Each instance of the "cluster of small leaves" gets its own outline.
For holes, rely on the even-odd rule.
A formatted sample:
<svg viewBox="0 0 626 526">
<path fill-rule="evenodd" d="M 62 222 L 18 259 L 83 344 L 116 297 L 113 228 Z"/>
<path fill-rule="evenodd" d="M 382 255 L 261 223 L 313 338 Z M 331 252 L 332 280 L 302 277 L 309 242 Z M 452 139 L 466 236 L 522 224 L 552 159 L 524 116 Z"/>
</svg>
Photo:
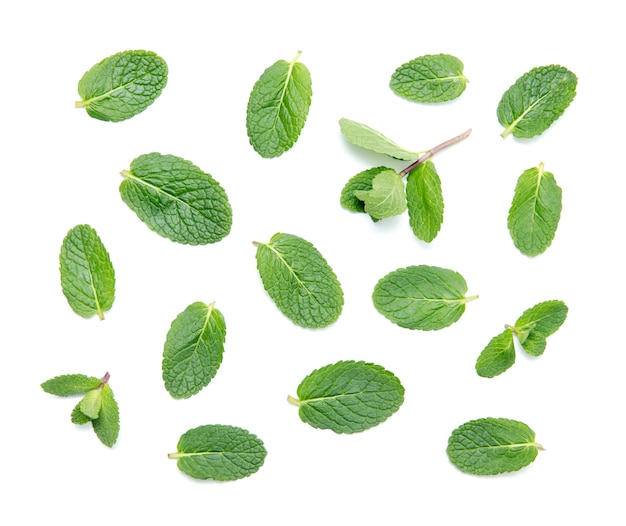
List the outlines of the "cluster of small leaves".
<svg viewBox="0 0 626 526">
<path fill-rule="evenodd" d="M 495 475 L 503 473 L 517 471 L 533 462 L 542 446 L 535 441 L 535 434 L 526 424 L 514 420 L 499 418 L 483 418 L 467 422 L 454 430 L 449 437 L 447 451 L 448 458 L 457 468 L 466 473 L 477 475 Z"/>
<path fill-rule="evenodd" d="M 518 319 L 514 326 L 507 325 L 504 331 L 493 338 L 483 350 L 476 361 L 476 372 L 483 377 L 492 378 L 504 372 L 515 363 L 515 349 L 514 336 L 518 339 L 521 346 L 527 353 L 533 356 L 540 356 L 545 350 L 547 337 L 556 332 L 566 319 L 568 308 L 561 300 L 552 300 L 539 303 L 524 312 Z"/>
<path fill-rule="evenodd" d="M 55 377 L 41 384 L 42 389 L 49 394 L 65 397 L 77 395 L 84 395 L 71 412 L 71 421 L 79 426 L 91 422 L 95 433 L 104 445 L 111 447 L 116 443 L 120 429 L 119 420 L 119 408 L 109 384 L 110 375 L 106 373 L 104 377 L 100 379 L 80 374 L 68 374 Z"/>
</svg>

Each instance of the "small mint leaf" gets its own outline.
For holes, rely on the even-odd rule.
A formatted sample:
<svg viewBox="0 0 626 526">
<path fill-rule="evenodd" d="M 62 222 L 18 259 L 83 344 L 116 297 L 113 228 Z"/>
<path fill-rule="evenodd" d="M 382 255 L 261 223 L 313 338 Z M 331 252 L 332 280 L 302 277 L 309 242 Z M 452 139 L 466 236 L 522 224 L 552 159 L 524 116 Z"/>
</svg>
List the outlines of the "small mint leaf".
<svg viewBox="0 0 626 526">
<path fill-rule="evenodd" d="M 373 219 L 382 219 L 401 214 L 406 210 L 407 202 L 404 183 L 400 175 L 394 169 L 387 169 L 376 174 L 372 181 L 372 189 L 367 191 L 361 190 L 356 190 L 354 194 L 356 198 L 364 202 L 364 209 Z"/>
</svg>

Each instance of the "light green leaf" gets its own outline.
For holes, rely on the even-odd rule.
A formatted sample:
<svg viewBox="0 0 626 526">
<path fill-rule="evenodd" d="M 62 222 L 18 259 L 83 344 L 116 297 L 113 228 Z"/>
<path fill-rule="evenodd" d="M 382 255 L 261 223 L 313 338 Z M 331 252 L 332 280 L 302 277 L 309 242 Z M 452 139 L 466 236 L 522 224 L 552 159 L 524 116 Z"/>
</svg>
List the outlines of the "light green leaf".
<svg viewBox="0 0 626 526">
<path fill-rule="evenodd" d="M 77 425 L 83 425 L 87 423 L 92 421 L 92 418 L 84 414 L 81 410 L 80 405 L 81 407 L 81 402 L 78 403 L 74 408 L 71 414 L 71 422 Z"/>
<path fill-rule="evenodd" d="M 90 116 L 99 120 L 116 122 L 128 119 L 140 113 L 153 103 L 161 93 L 167 82 L 168 70 L 167 65 L 163 59 L 152 52 L 138 50 L 120 52 L 101 61 L 84 74 L 78 85 L 78 92 L 82 100 L 75 103 L 77 108 L 85 108 Z"/>
<path fill-rule="evenodd" d="M 401 160 L 417 160 L 422 152 L 416 152 L 405 150 L 379 132 L 364 124 L 351 120 L 342 117 L 339 121 L 340 128 L 344 138 L 353 144 L 364 149 L 389 156 Z"/>
<path fill-rule="evenodd" d="M 148 227 L 160 235 L 178 243 L 194 245 L 201 245 L 218 242 L 230 232 L 232 221 L 232 211 L 226 192 L 213 177 L 188 161 L 176 156 L 151 153 L 140 156 L 131 162 L 130 171 L 125 170 L 121 172 L 124 179 L 119 188 L 122 199 Z"/>
<path fill-rule="evenodd" d="M 494 475 L 507 472 L 517 471 L 533 462 L 542 446 L 535 442 L 535 433 L 524 423 L 512 420 L 500 418 L 482 418 L 465 423 L 453 431 L 448 441 L 447 452 L 450 461 L 459 469 L 464 472 L 477 475 Z"/>
<path fill-rule="evenodd" d="M 524 74 L 504 93 L 497 109 L 497 116 L 500 124 L 506 128 L 501 134 L 503 138 L 512 133 L 516 138 L 531 138 L 544 132 L 556 120 L 560 117 L 576 95 L 577 77 L 570 71 L 564 67 L 557 65 L 550 65 L 535 68 Z"/>
<path fill-rule="evenodd" d="M 517 336 L 523 348 L 531 355 L 538 356 L 544 352 L 546 344 L 546 338 L 558 330 L 565 320 L 568 312 L 567 306 L 561 300 L 551 300 L 539 303 L 524 312 L 517 321 L 515 325 L 512 329 Z"/>
<path fill-rule="evenodd" d="M 99 416 L 102 403 L 102 391 L 99 387 L 86 393 L 80 402 L 79 406 L 82 413 L 91 419 L 95 419 Z"/>
<path fill-rule="evenodd" d="M 431 161 L 426 161 L 411 171 L 408 176 L 406 189 L 408 210 L 411 228 L 416 236 L 423 241 L 430 242 L 434 239 L 440 230 L 443 218 L 444 205 L 440 179 Z"/>
<path fill-rule="evenodd" d="M 478 357 L 475 368 L 479 376 L 488 378 L 492 378 L 504 372 L 514 364 L 515 360 L 515 351 L 513 333 L 510 329 L 507 329 L 500 334 L 492 339 Z"/>
<path fill-rule="evenodd" d="M 175 398 L 187 398 L 197 393 L 211 382 L 222 362 L 226 332 L 226 327 L 224 319 L 220 311 L 215 308 L 213 302 L 209 305 L 201 302 L 197 302 L 188 306 L 172 323 L 167 335 L 164 347 L 162 366 L 164 383 L 167 390 Z"/>
<path fill-rule="evenodd" d="M 373 187 L 373 180 L 377 175 L 390 169 L 384 166 L 380 166 L 363 171 L 355 175 L 348 181 L 342 190 L 340 200 L 341 206 L 351 211 L 365 213 L 365 203 L 356 197 L 355 192 L 360 191 L 369 192 Z M 376 218 L 372 218 L 373 221 L 379 221 Z"/>
<path fill-rule="evenodd" d="M 355 190 L 354 194 L 356 198 L 364 202 L 364 210 L 374 219 L 382 219 L 403 213 L 406 209 L 407 205 L 407 201 L 404 184 L 401 176 L 394 169 L 387 169 L 376 174 L 372 181 L 372 189 L 367 191 L 361 190 Z"/>
<path fill-rule="evenodd" d="M 404 328 L 426 330 L 436 330 L 444 328 L 457 321 L 465 310 L 465 304 L 478 296 L 466 297 L 467 286 L 463 277 L 455 271 L 432 266 L 418 265 L 399 269 L 388 274 L 380 280 L 375 287 L 373 294 L 374 305 L 381 314 L 394 323 Z"/>
<path fill-rule="evenodd" d="M 101 379 L 80 374 L 68 374 L 55 377 L 41 384 L 42 389 L 46 392 L 58 396 L 70 396 L 79 394 L 83 394 L 98 387 L 101 383 Z"/>
<path fill-rule="evenodd" d="M 101 392 L 101 406 L 99 416 L 92 421 L 94 431 L 102 443 L 110 448 L 116 443 L 119 433 L 120 428 L 119 411 L 118 405 L 114 398 L 113 393 L 108 383 L 103 385 Z"/>
<path fill-rule="evenodd" d="M 465 89 L 468 80 L 463 73 L 463 63 L 456 57 L 444 54 L 428 55 L 418 57 L 400 66 L 391 76 L 390 87 L 395 93 L 404 98 L 414 102 L 433 103 L 448 101 L 459 97 Z"/>
<path fill-rule="evenodd" d="M 382 367 L 371 363 L 350 361 L 342 361 L 320 368 L 309 375 L 301 382 L 297 390 L 298 400 L 289 396 L 288 400 L 298 406 L 301 420 L 316 428 L 330 429 L 338 433 L 353 433 L 363 431 L 381 423 L 398 410 L 404 400 L 404 388 L 397 377 Z"/>
<path fill-rule="evenodd" d="M 264 158 L 278 157 L 294 145 L 303 129 L 311 103 L 312 89 L 310 73 L 304 64 L 298 62 L 300 51 L 290 63 L 281 59 L 265 70 L 254 86 L 249 98 L 247 109 L 247 131 L 251 146 Z"/>
<path fill-rule="evenodd" d="M 516 247 L 524 254 L 530 256 L 535 256 L 545 251 L 551 244 L 557 229 L 562 208 L 561 196 L 562 192 L 551 173 L 544 171 L 544 166 L 541 162 L 538 167 L 526 170 L 519 178 L 516 187 L 508 218 L 508 228 Z"/>
<path fill-rule="evenodd" d="M 60 253 L 60 273 L 62 290 L 71 308 L 82 317 L 88 318 L 98 314 L 99 319 L 104 319 L 104 313 L 112 307 L 115 295 L 115 273 L 108 253 L 95 230 L 88 225 L 78 225 L 69 231 L 63 241 Z"/>
<path fill-rule="evenodd" d="M 226 481 L 244 478 L 256 472 L 263 465 L 267 452 L 262 441 L 255 435 L 238 427 L 222 425 L 205 425 L 190 430 L 181 436 L 177 448 L 177 453 L 171 453 L 167 456 L 171 459 L 176 459 L 178 468 L 189 476 L 198 479 L 211 479 L 221 481 Z"/>
<path fill-rule="evenodd" d="M 281 311 L 297 325 L 310 328 L 321 328 L 334 323 L 340 315 L 343 304 L 343 294 L 339 281 L 327 262 L 321 254 L 310 242 L 291 234 L 277 233 L 271 239 L 269 243 L 254 243 L 257 247 L 256 257 L 258 270 L 265 289 Z"/>
</svg>

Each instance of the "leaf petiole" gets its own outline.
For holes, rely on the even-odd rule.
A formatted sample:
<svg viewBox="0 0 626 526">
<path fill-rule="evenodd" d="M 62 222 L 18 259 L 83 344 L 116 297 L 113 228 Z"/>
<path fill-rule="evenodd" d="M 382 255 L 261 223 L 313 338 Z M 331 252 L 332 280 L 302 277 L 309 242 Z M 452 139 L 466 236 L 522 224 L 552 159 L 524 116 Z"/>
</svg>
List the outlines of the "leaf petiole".
<svg viewBox="0 0 626 526">
<path fill-rule="evenodd" d="M 427 161 L 440 151 L 449 147 L 463 140 L 469 136 L 472 130 L 468 129 L 467 131 L 440 144 L 429 150 L 423 155 L 404 169 L 399 172 L 399 176 L 403 177 L 408 174 L 414 169 L 421 164 Z"/>
</svg>

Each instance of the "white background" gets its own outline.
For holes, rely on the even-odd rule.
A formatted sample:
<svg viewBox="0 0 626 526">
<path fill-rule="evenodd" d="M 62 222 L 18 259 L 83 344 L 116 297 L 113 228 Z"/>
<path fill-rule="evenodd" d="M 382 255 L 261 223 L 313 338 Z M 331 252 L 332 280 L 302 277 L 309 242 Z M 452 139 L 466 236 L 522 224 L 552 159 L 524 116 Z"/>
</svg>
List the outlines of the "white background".
<svg viewBox="0 0 626 526">
<path fill-rule="evenodd" d="M 3 494 L 0 521 L 4 524 L 161 524 L 165 523 L 264 524 L 515 524 L 624 524 L 624 382 L 623 297 L 624 94 L 623 29 L 616 2 L 314 2 L 111 2 L 5 2 L 0 10 L 2 174 L 2 326 L 1 437 Z M 427 149 L 472 127 L 470 138 L 435 157 L 445 197 L 445 220 L 439 236 L 428 246 L 413 237 L 406 214 L 377 224 L 339 207 L 339 193 L 350 176 L 375 165 L 407 166 L 348 145 L 339 132 L 340 116 L 364 122 L 409 149 Z M 149 230 L 119 198 L 120 173 L 138 155 L 154 151 L 182 156 L 213 175 L 227 191 L 235 214 L 231 234 L 216 245 L 193 247 L 172 243 Z M 396 373 L 407 390 L 403 407 L 382 425 L 357 435 L 340 435 L 306 426 L 285 399 L 313 369 L 343 359 L 370 360 Z M 278 231 L 304 236 L 322 252 L 342 282 L 346 302 L 339 321 L 325 330 L 299 329 L 280 313 L 264 291 L 256 270 L 254 240 L 267 241 Z M 439 265 L 462 273 L 472 294 L 480 294 L 454 326 L 435 332 L 408 331 L 392 324 L 375 311 L 370 296 L 377 280 L 394 269 L 415 264 Z M 264 69 L 280 58 L 289 60 L 299 51 L 312 76 L 314 96 L 306 125 L 295 147 L 278 159 L 261 159 L 248 144 L 244 118 L 249 92 Z M 170 81 L 159 99 L 141 115 L 121 123 L 100 122 L 74 107 L 79 79 L 95 62 L 126 49 L 151 49 L 168 61 Z M 162 386 L 161 359 L 165 335 L 174 317 L 193 301 L 217 302 L 228 329 L 224 362 L 211 384 L 189 400 L 173 400 Z M 490 416 L 526 421 L 545 448 L 531 466 L 514 474 L 483 478 L 462 474 L 448 462 L 445 450 L 450 431 L 467 420 Z M 187 429 L 210 423 L 238 425 L 260 436 L 269 451 L 263 468 L 247 479 L 226 483 L 196 481 L 183 474 L 167 456 Z M 495 110 L 503 92 L 531 67 L 556 63 L 567 67 L 579 76 L 577 97 L 556 124 L 534 140 L 501 139 Z M 82 319 L 70 310 L 59 284 L 58 253 L 67 230 L 84 222 L 96 229 L 110 253 L 117 276 L 116 302 L 104 321 Z M 554 243 L 543 255 L 530 259 L 514 248 L 505 223 L 518 175 L 542 161 L 563 189 L 563 212 Z M 490 381 L 476 376 L 474 362 L 489 340 L 533 304 L 550 299 L 561 299 L 571 308 L 565 324 L 549 341 L 544 355 L 534 359 L 521 352 L 511 370 Z M 40 383 L 65 372 L 100 376 L 107 372 L 121 411 L 121 433 L 114 449 L 104 447 L 89 427 L 74 426 L 68 417 L 76 401 L 44 394 Z M 431 107 L 396 97 L 387 86 L 393 69 L 422 54 L 449 53 L 462 59 L 470 84 L 457 101 Z"/>
</svg>

